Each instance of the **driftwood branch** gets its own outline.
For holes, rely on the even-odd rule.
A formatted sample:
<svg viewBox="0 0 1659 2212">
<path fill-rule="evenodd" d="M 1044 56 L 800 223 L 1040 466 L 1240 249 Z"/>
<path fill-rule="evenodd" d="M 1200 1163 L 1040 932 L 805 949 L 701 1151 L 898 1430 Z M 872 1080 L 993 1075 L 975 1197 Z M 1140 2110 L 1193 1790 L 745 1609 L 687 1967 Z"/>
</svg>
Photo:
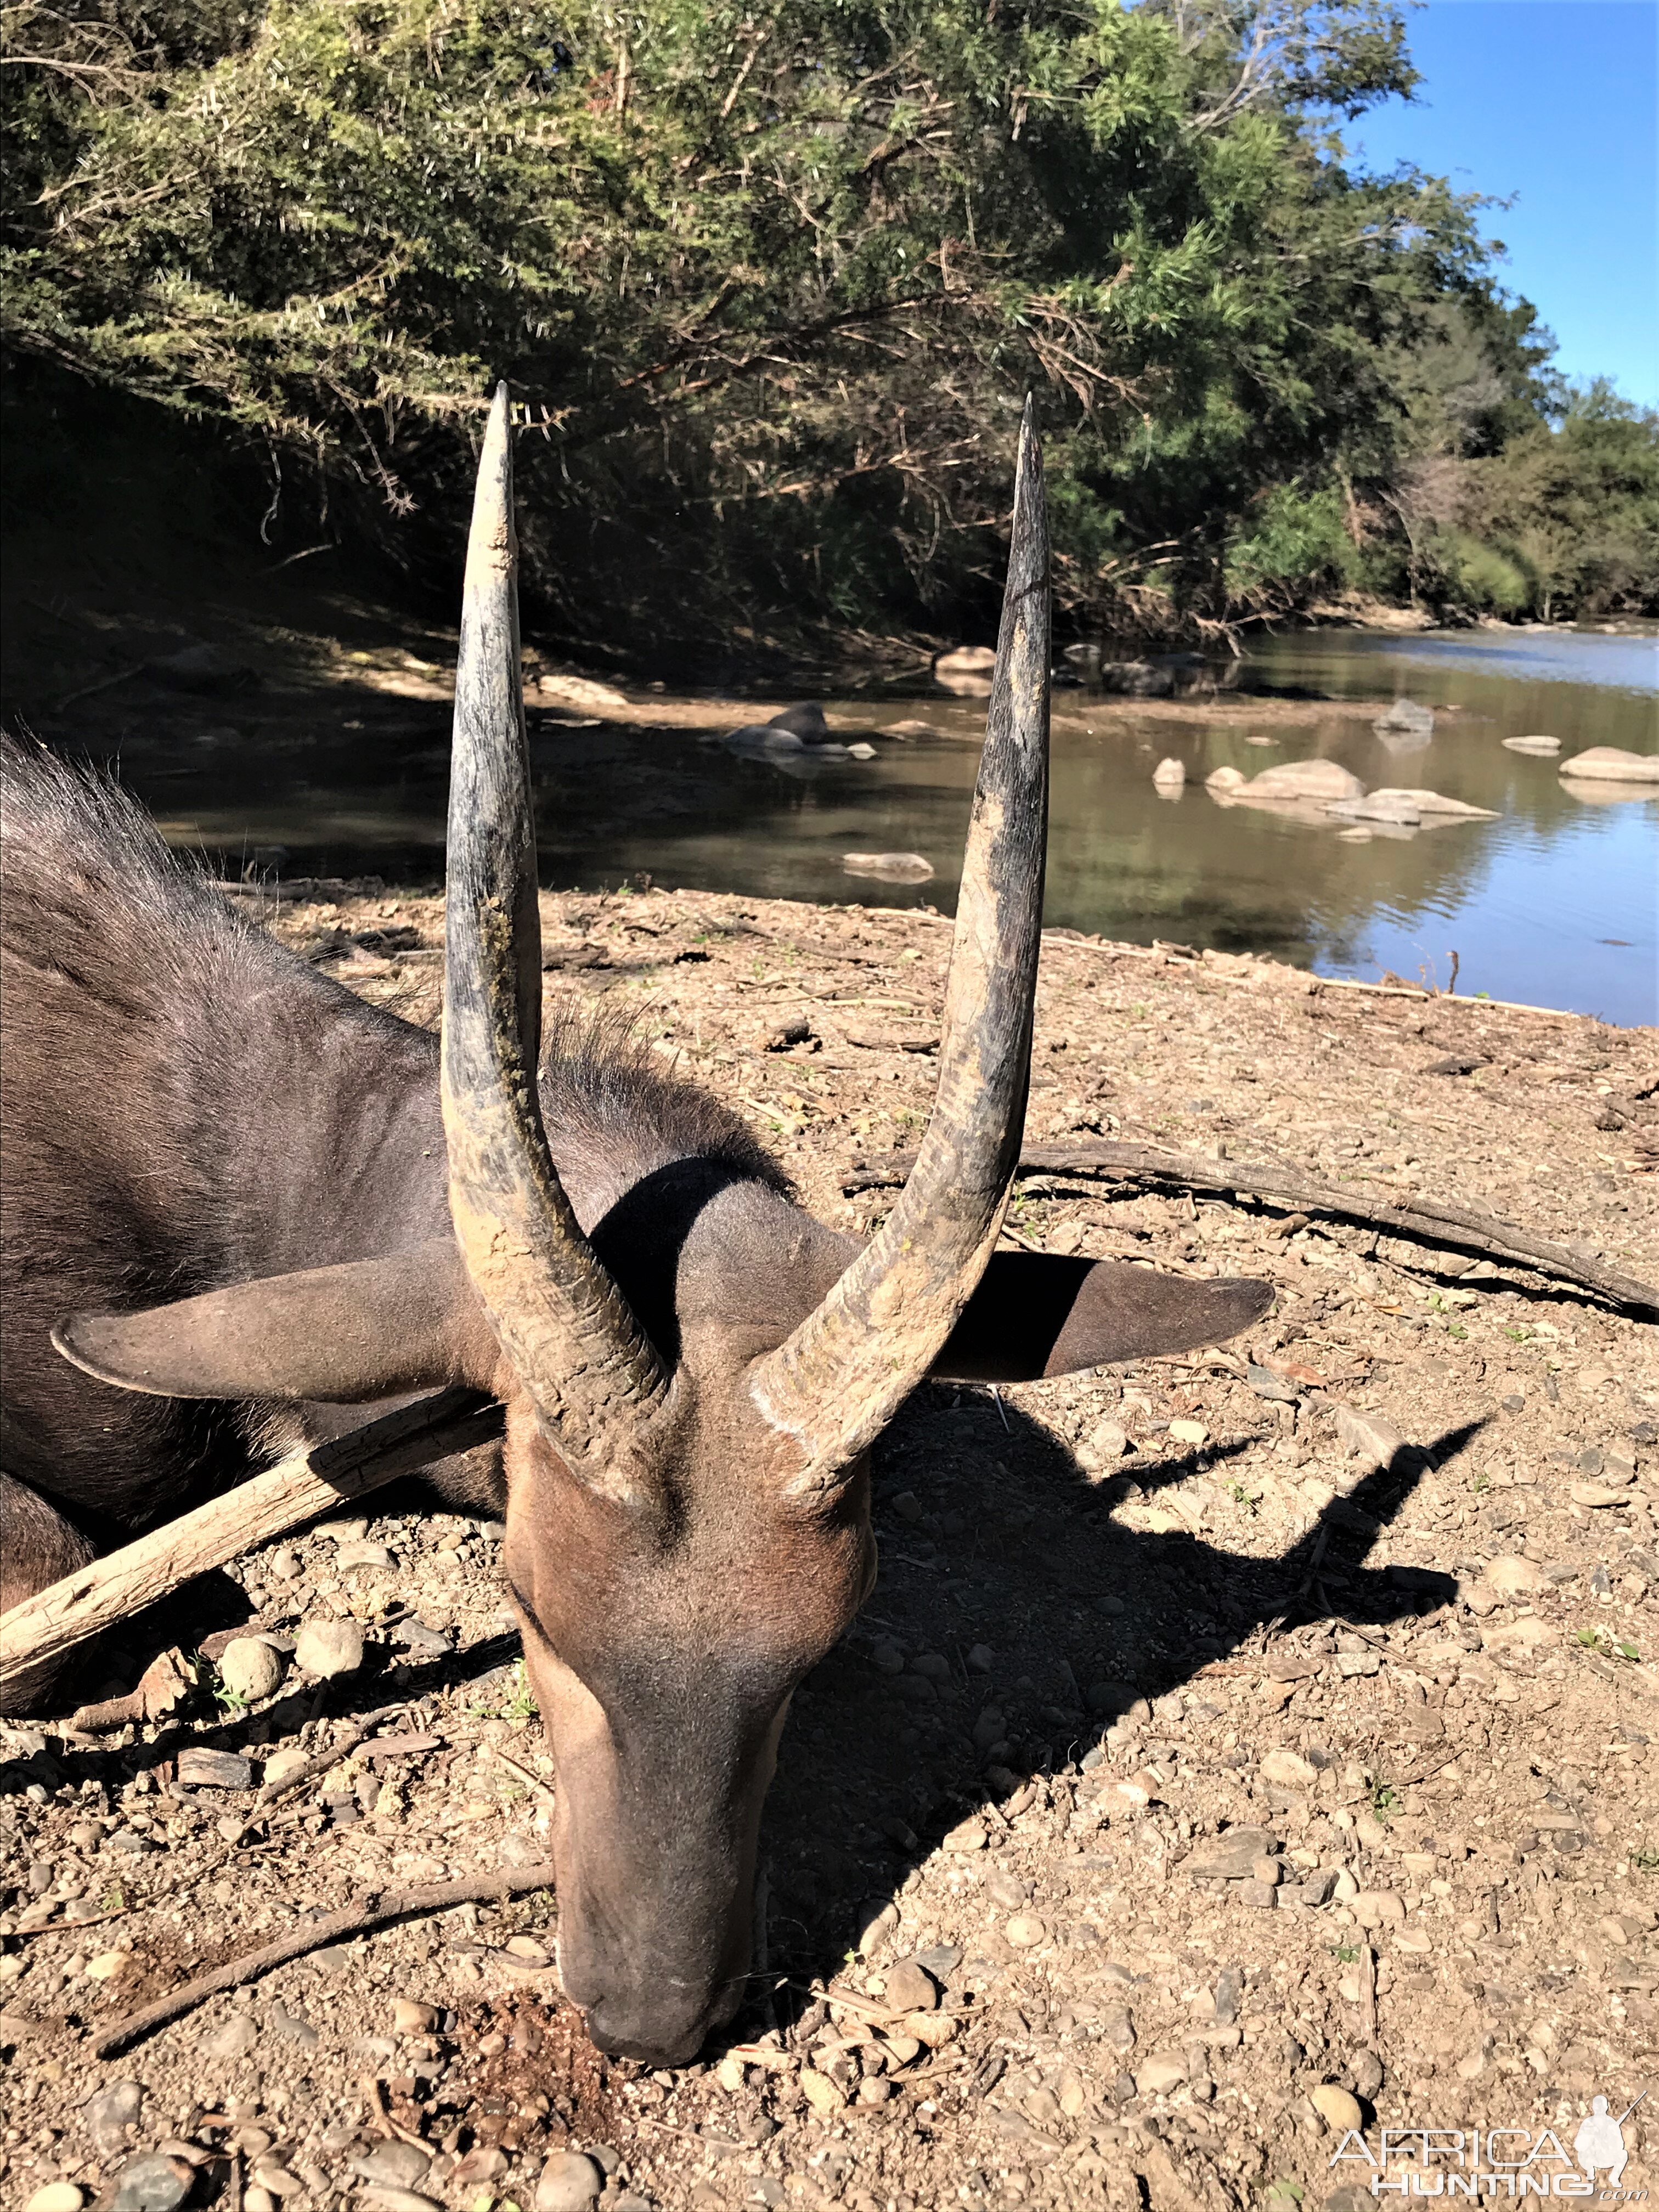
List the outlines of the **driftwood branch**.
<svg viewBox="0 0 1659 2212">
<path fill-rule="evenodd" d="M 501 1435 L 501 1407 L 471 1391 L 457 1389 L 418 1401 L 280 1465 L 42 1589 L 0 1615 L 0 1684 L 63 1653 L 240 1553 L 434 1462 L 489 1443 Z"/>
<path fill-rule="evenodd" d="M 106 2030 L 94 2044 L 94 2055 L 101 2059 L 114 2057 L 158 2028 L 191 2010 L 214 1995 L 246 1985 L 285 1963 L 326 1945 L 355 1938 L 400 1920 L 439 1912 L 468 1903 L 503 1900 L 554 1885 L 554 1863 L 544 1862 L 507 1871 L 483 1874 L 438 1886 L 364 1895 L 345 1908 L 303 1924 L 276 1942 L 234 1958 L 131 2014 Z"/>
<path fill-rule="evenodd" d="M 1176 1190 L 1206 1190 L 1228 1194 L 1247 1194 L 1357 1223 L 1405 1239 L 1479 1257 L 1519 1264 L 1587 1289 L 1638 1318 L 1659 1321 L 1659 1289 L 1589 1260 L 1488 1212 L 1422 1200 L 1399 1206 L 1373 1202 L 1356 1192 L 1273 1164 L 1203 1160 L 1139 1144 L 1101 1140 L 1026 1147 L 1020 1157 L 1019 1174 L 1063 1173 Z M 890 1162 L 843 1178 L 846 1194 L 903 1183 L 913 1155 L 897 1155 Z"/>
</svg>

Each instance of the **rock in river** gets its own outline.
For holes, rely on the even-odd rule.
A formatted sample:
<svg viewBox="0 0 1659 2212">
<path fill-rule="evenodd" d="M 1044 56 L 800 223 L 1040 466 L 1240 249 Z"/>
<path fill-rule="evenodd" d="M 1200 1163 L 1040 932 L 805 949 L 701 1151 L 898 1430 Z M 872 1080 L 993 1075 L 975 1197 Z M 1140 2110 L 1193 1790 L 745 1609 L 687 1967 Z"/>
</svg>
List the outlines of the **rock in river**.
<svg viewBox="0 0 1659 2212">
<path fill-rule="evenodd" d="M 1659 785 L 1659 754 L 1643 755 L 1616 747 L 1595 746 L 1571 757 L 1560 763 L 1559 774 L 1565 778 Z"/>
</svg>

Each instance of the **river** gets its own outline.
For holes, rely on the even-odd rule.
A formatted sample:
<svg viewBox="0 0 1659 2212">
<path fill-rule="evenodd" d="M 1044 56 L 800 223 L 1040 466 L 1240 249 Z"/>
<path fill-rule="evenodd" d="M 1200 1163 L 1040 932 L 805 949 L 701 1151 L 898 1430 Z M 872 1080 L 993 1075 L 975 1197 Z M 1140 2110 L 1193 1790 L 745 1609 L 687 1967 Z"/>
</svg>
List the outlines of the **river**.
<svg viewBox="0 0 1659 2212">
<path fill-rule="evenodd" d="M 1255 640 L 1219 714 L 1203 699 L 1105 708 L 1085 690 L 1056 690 L 1048 921 L 1122 938 L 1264 952 L 1330 975 L 1420 979 L 1462 992 L 1575 1009 L 1626 1024 L 1659 1020 L 1659 794 L 1652 786 L 1595 794 L 1559 777 L 1557 761 L 1506 750 L 1503 738 L 1545 732 L 1560 738 L 1563 757 L 1593 744 L 1654 751 L 1659 641 L 1650 635 L 1478 631 L 1406 637 L 1328 630 Z M 543 880 L 592 889 L 646 874 L 662 884 L 804 899 L 951 906 L 984 704 L 948 696 L 925 678 L 898 689 L 842 696 L 878 731 L 908 721 L 908 734 L 878 738 L 874 760 L 748 757 L 694 732 L 532 718 Z M 447 755 L 444 711 L 387 702 L 251 751 L 234 729 L 204 732 L 186 751 L 131 733 L 122 770 L 177 841 L 309 874 L 377 872 L 391 881 L 431 882 L 440 872 Z M 1341 761 L 1368 786 L 1429 787 L 1497 816 L 1343 839 L 1340 825 L 1217 805 L 1201 787 L 1206 774 L 1318 755 Z M 1440 708 L 1431 738 L 1416 748 L 1388 742 L 1342 702 L 1397 697 Z M 870 848 L 921 852 L 937 872 L 916 887 L 850 878 L 840 856 Z M 1165 755 L 1182 759 L 1190 780 L 1173 801 L 1154 791 L 1151 769 Z"/>
</svg>

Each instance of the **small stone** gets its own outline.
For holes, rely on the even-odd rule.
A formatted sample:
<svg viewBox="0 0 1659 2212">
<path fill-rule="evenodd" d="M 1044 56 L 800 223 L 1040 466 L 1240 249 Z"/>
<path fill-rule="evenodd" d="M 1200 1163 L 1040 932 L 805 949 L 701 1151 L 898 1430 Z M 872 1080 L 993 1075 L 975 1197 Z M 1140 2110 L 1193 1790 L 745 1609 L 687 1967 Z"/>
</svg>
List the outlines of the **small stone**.
<svg viewBox="0 0 1659 2212">
<path fill-rule="evenodd" d="M 1264 1856 L 1253 1862 L 1249 1877 L 1252 1881 L 1271 1887 L 1276 1887 L 1282 1880 L 1284 1869 L 1281 1863 L 1273 1857 Z"/>
<path fill-rule="evenodd" d="M 1209 1434 L 1207 1428 L 1203 1423 L 1186 1419 L 1176 1419 L 1169 1422 L 1168 1435 L 1172 1441 L 1195 1447 L 1200 1446 L 1207 1441 Z"/>
<path fill-rule="evenodd" d="M 867 2106 L 877 2105 L 885 2101 L 894 2094 L 894 2084 L 884 2076 L 876 2075 L 863 2077 L 859 2085 L 858 2094 L 859 2102 Z"/>
<path fill-rule="evenodd" d="M 144 2090 L 141 2082 L 124 2078 L 110 2084 L 88 2100 L 84 2109 L 94 2145 L 101 2157 L 107 2160 L 127 2148 L 127 2130 L 137 2124 L 141 2115 Z"/>
<path fill-rule="evenodd" d="M 506 2154 L 497 2146 L 480 2145 L 465 2154 L 459 2161 L 452 2178 L 459 2185 L 499 2181 L 509 2171 L 510 2162 Z"/>
<path fill-rule="evenodd" d="M 295 1651 L 295 1662 L 307 1673 L 326 1679 L 354 1673 L 362 1663 L 363 1648 L 362 1631 L 355 1620 L 328 1618 L 307 1622 L 299 1632 Z"/>
<path fill-rule="evenodd" d="M 1237 1893 L 1239 1903 L 1249 1908 L 1268 1910 L 1273 1909 L 1278 1903 L 1279 1891 L 1275 1885 L 1259 1880 L 1252 1879 L 1237 1884 Z"/>
<path fill-rule="evenodd" d="M 301 1572 L 301 1561 L 298 1554 L 290 1546 L 281 1546 L 270 1554 L 266 1563 L 267 1574 L 275 1580 L 285 1582 L 293 1580 Z"/>
<path fill-rule="evenodd" d="M 1398 1893 L 1383 1890 L 1359 1890 L 1347 1903 L 1358 1925 L 1368 1929 L 1401 1924 L 1406 1917 L 1404 1899 Z"/>
<path fill-rule="evenodd" d="M 1387 1471 L 1406 1442 L 1404 1436 L 1394 1424 L 1380 1414 L 1364 1413 L 1340 1403 L 1335 1409 L 1337 1435 L 1347 1453 L 1358 1454 L 1373 1466 Z"/>
<path fill-rule="evenodd" d="M 543 1945 L 530 1936 L 520 1935 L 510 1937 L 504 1947 L 506 1953 L 533 1967 L 544 1967 L 552 1964 L 551 1958 Z"/>
<path fill-rule="evenodd" d="M 1048 1930 L 1042 1919 L 1033 1915 L 1020 1913 L 1010 1917 L 1003 1932 L 1009 1945 L 1016 1949 L 1036 1949 L 1048 1941 Z"/>
<path fill-rule="evenodd" d="M 977 1820 L 970 1818 L 963 1821 L 946 1833 L 943 1839 L 945 1848 L 951 1852 L 966 1855 L 986 1849 L 988 1838 L 985 1828 Z"/>
<path fill-rule="evenodd" d="M 593 2160 L 576 2151 L 552 2154 L 543 2167 L 534 2198 L 535 2212 L 581 2212 L 599 2197 L 605 2185 L 605 2173 Z"/>
<path fill-rule="evenodd" d="M 885 1999 L 893 2010 L 905 2013 L 933 2009 L 939 2004 L 939 1991 L 932 1977 L 913 1960 L 898 1964 L 884 1974 Z"/>
<path fill-rule="evenodd" d="M 411 2189 L 424 2178 L 432 2154 L 422 2147 L 400 2141 L 386 2141 L 375 2144 L 368 2150 L 349 2160 L 352 2171 L 368 2182 L 402 2189 Z"/>
<path fill-rule="evenodd" d="M 1592 1510 L 1609 1509 L 1626 1504 L 1627 1501 L 1620 1491 L 1604 1487 L 1594 1482 L 1583 1481 L 1572 1484 L 1569 1490 L 1569 1497 L 1573 1504 Z"/>
<path fill-rule="evenodd" d="M 306 1768 L 309 1762 L 309 1754 L 297 1747 L 288 1747 L 275 1752 L 266 1761 L 263 1771 L 262 1785 L 266 1790 L 274 1789 Z"/>
<path fill-rule="evenodd" d="M 1282 1748 L 1269 1752 L 1261 1761 L 1259 1771 L 1265 1781 L 1289 1789 L 1304 1790 L 1311 1789 L 1316 1782 L 1318 1771 L 1310 1761 L 1293 1751 Z"/>
<path fill-rule="evenodd" d="M 277 2212 L 278 2201 L 275 2195 L 260 2184 L 252 2183 L 245 2189 L 242 2199 L 244 2212 Z"/>
<path fill-rule="evenodd" d="M 106 1837 L 104 1847 L 107 1850 L 122 1852 L 133 1856 L 149 1855 L 162 1848 L 149 1836 L 131 1828 L 122 1827 Z"/>
<path fill-rule="evenodd" d="M 977 1644 L 970 1648 L 966 1656 L 966 1665 L 969 1672 L 988 1674 L 993 1672 L 995 1662 L 995 1655 L 992 1649 L 984 1644 Z"/>
<path fill-rule="evenodd" d="M 846 2100 L 841 2086 L 827 2075 L 813 2069 L 802 2069 L 799 2078 L 799 2086 L 810 2106 L 823 2118 L 840 2112 Z"/>
<path fill-rule="evenodd" d="M 1135 2073 L 1134 2084 L 1137 2094 L 1146 2095 L 1165 2094 L 1187 2079 L 1188 2070 L 1184 2058 L 1174 2054 L 1154 2055 L 1144 2062 Z"/>
<path fill-rule="evenodd" d="M 24 2212 L 79 2212 L 84 2200 L 83 2192 L 76 2184 L 63 2181 L 47 2184 L 38 2189 L 25 2201 Z"/>
<path fill-rule="evenodd" d="M 118 1948 L 112 1948 L 100 1953 L 89 1960 L 85 1970 L 87 1978 L 94 1981 L 113 1980 L 125 1972 L 131 1962 L 131 1953 Z"/>
<path fill-rule="evenodd" d="M 194 2169 L 182 2160 L 151 2154 L 131 2158 L 118 2170 L 100 2201 L 106 2212 L 173 2212 L 189 2195 L 195 2179 Z"/>
<path fill-rule="evenodd" d="M 398 1648 L 424 1656 L 435 1656 L 447 1653 L 451 1650 L 450 1638 L 445 1632 L 417 1619 L 411 1619 L 398 1625 L 392 1632 L 392 1643 Z"/>
<path fill-rule="evenodd" d="M 385 2185 L 367 2185 L 361 2193 L 360 2203 L 372 2212 L 444 2212 L 437 2200 L 416 2191 Z"/>
<path fill-rule="evenodd" d="M 1363 2100 L 1374 2100 L 1384 2083 L 1384 2069 L 1377 2053 L 1370 2050 L 1363 2050 L 1356 2056 L 1351 2069 L 1351 2076 L 1355 2091 Z"/>
<path fill-rule="evenodd" d="M 1553 736 L 1540 733 L 1508 738 L 1501 741 L 1505 749 L 1537 757 L 1553 757 L 1560 751 L 1562 740 Z"/>
<path fill-rule="evenodd" d="M 278 2200 L 303 2192 L 305 2185 L 294 2174 L 279 2164 L 262 2161 L 255 2167 L 253 2179 L 273 2198 Z"/>
<path fill-rule="evenodd" d="M 270 2008 L 270 2021 L 273 2033 L 304 2049 L 314 2049 L 319 2044 L 318 2030 L 301 2016 L 289 2013 L 281 2002 L 273 2002 Z"/>
<path fill-rule="evenodd" d="M 1358 2100 L 1348 2091 L 1334 2083 L 1322 2083 L 1310 2092 L 1311 2102 L 1328 2127 L 1338 2134 L 1360 2130 L 1364 2124 L 1363 2110 Z"/>
<path fill-rule="evenodd" d="M 247 2014 L 237 2012 L 216 2031 L 203 2039 L 201 2048 L 207 2056 L 216 2060 L 231 2060 L 246 2055 L 253 2050 L 258 2041 L 258 2033 L 253 2021 Z"/>
<path fill-rule="evenodd" d="M 746 2083 L 746 2072 L 743 2063 L 729 2054 L 720 2061 L 716 2069 L 716 2080 L 720 2088 L 728 2094 L 736 2095 L 743 2091 Z"/>
<path fill-rule="evenodd" d="M 396 1564 L 393 1553 L 385 1546 L 369 1541 L 361 1540 L 338 1547 L 336 1556 L 337 1564 L 341 1570 L 372 1568 L 388 1569 Z"/>
<path fill-rule="evenodd" d="M 239 1754 L 198 1747 L 188 1747 L 179 1752 L 177 1763 L 177 1779 L 182 1785 L 240 1790 L 252 1787 L 252 1761 Z"/>
<path fill-rule="evenodd" d="M 424 2002 L 401 1998 L 394 2000 L 392 2009 L 394 2033 L 400 2036 L 430 2034 L 438 2025 L 440 2015 L 436 2008 Z"/>
<path fill-rule="evenodd" d="M 955 2016 L 936 2010 L 911 2013 L 903 2019 L 902 2025 L 904 2034 L 931 2049 L 941 2048 L 957 2038 L 959 2024 Z"/>
<path fill-rule="evenodd" d="M 1249 1826 L 1226 1830 L 1220 1837 L 1199 1842 L 1182 1866 L 1182 1871 L 1196 1878 L 1239 1880 L 1250 1878 L 1256 1862 L 1277 1850 L 1279 1838 L 1266 1828 Z"/>
<path fill-rule="evenodd" d="M 271 1696 L 281 1685 L 286 1669 L 282 1655 L 259 1637 L 239 1637 L 228 1644 L 218 1662 L 219 1674 L 226 1690 L 251 1704 Z"/>
<path fill-rule="evenodd" d="M 1507 1595 L 1546 1590 L 1553 1586 L 1548 1575 L 1535 1561 L 1519 1555 L 1503 1555 L 1493 1559 L 1486 1569 L 1485 1579 L 1493 1588 Z"/>
</svg>

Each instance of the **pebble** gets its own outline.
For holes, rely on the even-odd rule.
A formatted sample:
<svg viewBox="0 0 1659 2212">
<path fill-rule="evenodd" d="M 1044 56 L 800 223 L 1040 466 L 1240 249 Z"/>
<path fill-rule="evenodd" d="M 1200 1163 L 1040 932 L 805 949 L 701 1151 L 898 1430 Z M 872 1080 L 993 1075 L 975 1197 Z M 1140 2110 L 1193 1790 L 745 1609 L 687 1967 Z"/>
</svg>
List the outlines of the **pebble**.
<svg viewBox="0 0 1659 2212">
<path fill-rule="evenodd" d="M 298 1633 L 295 1653 L 295 1662 L 307 1673 L 325 1679 L 353 1673 L 362 1664 L 363 1647 L 362 1631 L 354 1620 L 331 1618 L 306 1622 Z"/>
<path fill-rule="evenodd" d="M 1279 1893 L 1276 1885 L 1261 1880 L 1252 1879 L 1237 1883 L 1236 1887 L 1238 1901 L 1248 1908 L 1270 1910 L 1277 1905 Z"/>
<path fill-rule="evenodd" d="M 534 2198 L 535 2212 L 586 2212 L 586 2208 L 599 2197 L 605 2185 L 605 2174 L 594 2160 L 580 2153 L 567 2152 L 551 2155 L 543 2168 Z"/>
<path fill-rule="evenodd" d="M 336 1556 L 337 1565 L 343 1570 L 356 1568 L 389 1568 L 395 1565 L 394 1554 L 386 1546 L 370 1541 L 359 1540 L 338 1547 Z"/>
<path fill-rule="evenodd" d="M 266 1760 L 263 1772 L 263 1786 L 269 1790 L 280 1784 L 305 1768 L 309 1764 L 309 1754 L 297 1747 L 289 1747 L 276 1751 Z"/>
<path fill-rule="evenodd" d="M 107 1836 L 104 1848 L 135 1856 L 148 1855 L 162 1848 L 150 1838 L 131 1828 L 118 1828 Z"/>
<path fill-rule="evenodd" d="M 1154 2055 L 1144 2062 L 1135 2073 L 1134 2084 L 1137 2094 L 1146 2095 L 1165 2094 L 1187 2080 L 1188 2070 L 1184 2059 L 1174 2054 Z"/>
<path fill-rule="evenodd" d="M 963 1821 L 946 1833 L 943 1839 L 945 1848 L 953 1853 L 968 1855 L 986 1849 L 988 1840 L 986 1830 L 978 1820 L 971 1818 Z"/>
<path fill-rule="evenodd" d="M 400 2036 L 428 2034 L 436 2027 L 440 2016 L 438 2009 L 429 2004 L 400 1997 L 394 2001 L 392 2010 L 394 2032 Z"/>
<path fill-rule="evenodd" d="M 281 1685 L 286 1669 L 283 1656 L 259 1637 L 240 1637 L 228 1644 L 218 1662 L 219 1674 L 225 1687 L 237 1696 L 252 1704 L 272 1695 Z"/>
<path fill-rule="evenodd" d="M 1259 1771 L 1265 1781 L 1293 1790 L 1310 1790 L 1316 1782 L 1318 1771 L 1310 1761 L 1293 1751 L 1281 1748 L 1268 1753 L 1261 1761 Z"/>
<path fill-rule="evenodd" d="M 350 2159 L 351 2170 L 367 2182 L 400 2189 L 411 2189 L 424 2178 L 431 2154 L 422 2147 L 399 2141 L 390 2140 L 375 2144 L 368 2151 Z"/>
<path fill-rule="evenodd" d="M 841 2112 L 846 2100 L 840 2085 L 825 2075 L 809 2068 L 803 2069 L 799 2076 L 799 2086 L 809 2104 L 820 2117 L 826 2118 Z"/>
<path fill-rule="evenodd" d="M 1546 1590 L 1553 1587 L 1549 1576 L 1535 1561 L 1519 1555 L 1504 1555 L 1493 1559 L 1486 1567 L 1485 1579 L 1493 1588 L 1506 1594 Z"/>
<path fill-rule="evenodd" d="M 1242 1826 L 1226 1831 L 1219 1838 L 1200 1841 L 1183 1864 L 1183 1871 L 1196 1877 L 1241 1880 L 1250 1876 L 1257 1861 L 1278 1850 L 1279 1838 L 1266 1828 Z"/>
<path fill-rule="evenodd" d="M 1375 2099 L 1383 2085 L 1384 2071 L 1381 2060 L 1374 2051 L 1364 2050 L 1355 2058 L 1351 2071 L 1354 2088 L 1359 2096 L 1369 2100 Z"/>
<path fill-rule="evenodd" d="M 392 1632 L 392 1641 L 396 1647 L 419 1654 L 433 1656 L 447 1653 L 451 1650 L 450 1639 L 445 1632 L 416 1618 L 399 1624 Z"/>
<path fill-rule="evenodd" d="M 869 2106 L 885 2102 L 894 2093 L 894 2084 L 883 2075 L 865 2076 L 860 2082 L 858 2093 L 859 2101 Z"/>
<path fill-rule="evenodd" d="M 1404 1901 L 1398 1893 L 1383 1890 L 1359 1890 L 1347 1903 L 1358 1925 L 1367 1929 L 1402 1923 L 1406 1916 Z"/>
<path fill-rule="evenodd" d="M 1168 1435 L 1172 1441 L 1193 1446 L 1200 1446 L 1208 1440 L 1209 1431 L 1203 1423 L 1190 1419 L 1176 1419 L 1169 1422 Z"/>
<path fill-rule="evenodd" d="M 360 2202 L 377 2212 L 444 2212 L 437 2200 L 414 2191 L 382 2185 L 371 2185 L 362 2191 Z"/>
<path fill-rule="evenodd" d="M 183 2160 L 153 2154 L 131 2158 L 120 2168 L 100 2200 L 105 2212 L 173 2212 L 189 2195 L 195 2179 L 194 2169 Z"/>
<path fill-rule="evenodd" d="M 1573 1483 L 1570 1487 L 1569 1497 L 1573 1504 L 1589 1510 L 1601 1510 L 1617 1507 L 1628 1503 L 1621 1492 L 1589 1481 Z"/>
<path fill-rule="evenodd" d="M 1360 2130 L 1364 2124 L 1364 2114 L 1359 2102 L 1350 2092 L 1334 2083 L 1322 2083 L 1312 2090 L 1310 2100 L 1331 2130 L 1339 2134 Z"/>
<path fill-rule="evenodd" d="M 97 1954 L 88 1962 L 85 1969 L 87 1978 L 94 1981 L 107 1981 L 115 1979 L 124 1972 L 131 1962 L 131 1953 L 118 1948 L 111 1948 Z"/>
<path fill-rule="evenodd" d="M 319 2039 L 316 2028 L 301 2015 L 291 2014 L 279 2002 L 272 2002 L 270 2015 L 270 2027 L 276 2034 L 306 2049 L 316 2048 Z"/>
<path fill-rule="evenodd" d="M 939 2004 L 939 1991 L 932 1977 L 915 1961 L 904 1961 L 890 1969 L 884 1977 L 886 2002 L 895 2010 L 906 2013 L 934 2009 Z"/>
<path fill-rule="evenodd" d="M 253 2050 L 258 2041 L 258 2033 L 254 2021 L 246 2013 L 236 2012 L 216 2031 L 203 2039 L 201 2048 L 208 2057 L 220 2060 L 229 2060 L 244 2056 Z"/>
<path fill-rule="evenodd" d="M 142 2084 L 129 2078 L 112 2082 L 89 2099 L 84 2109 L 95 2148 L 103 2158 L 108 2159 L 126 2148 L 128 2129 L 137 2124 L 141 2116 L 144 2091 Z"/>
<path fill-rule="evenodd" d="M 1007 1921 L 1004 1932 L 1010 1947 L 1018 1949 L 1035 1949 L 1048 1941 L 1048 1931 L 1043 1921 L 1035 1915 L 1017 1913 Z"/>
<path fill-rule="evenodd" d="M 183 1785 L 240 1790 L 249 1789 L 252 1781 L 252 1761 L 239 1754 L 199 1747 L 187 1747 L 178 1753 L 177 1780 Z"/>
<path fill-rule="evenodd" d="M 23 2212 L 79 2212 L 84 2200 L 82 2190 L 74 2183 L 60 2181 L 48 2184 L 36 2190 L 26 2201 Z"/>
<path fill-rule="evenodd" d="M 277 2212 L 278 2200 L 275 2195 L 260 2184 L 252 2183 L 245 2189 L 242 2198 L 243 2212 Z"/>
</svg>

